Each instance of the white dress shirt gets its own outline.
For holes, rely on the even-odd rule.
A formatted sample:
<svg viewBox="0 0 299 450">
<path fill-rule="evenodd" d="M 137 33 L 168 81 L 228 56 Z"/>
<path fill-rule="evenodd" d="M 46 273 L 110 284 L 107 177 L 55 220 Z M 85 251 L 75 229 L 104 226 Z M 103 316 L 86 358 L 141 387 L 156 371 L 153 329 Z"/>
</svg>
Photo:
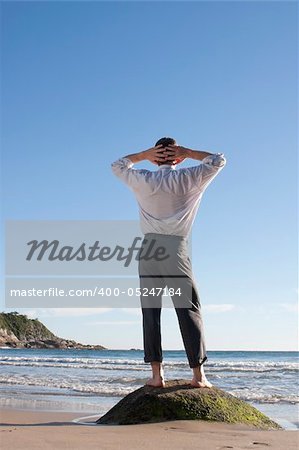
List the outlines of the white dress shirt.
<svg viewBox="0 0 299 450">
<path fill-rule="evenodd" d="M 182 236 L 188 236 L 195 218 L 203 193 L 210 183 L 227 163 L 223 153 L 215 153 L 206 157 L 196 166 L 186 168 L 176 169 L 176 165 L 172 165 L 166 164 L 160 165 L 156 171 L 151 171 L 144 169 L 135 169 L 131 167 L 135 164 L 130 159 L 124 157 L 117 160 L 111 164 L 112 172 L 133 190 L 139 206 L 140 225 L 142 233 L 154 233 L 175 235 Z"/>
</svg>

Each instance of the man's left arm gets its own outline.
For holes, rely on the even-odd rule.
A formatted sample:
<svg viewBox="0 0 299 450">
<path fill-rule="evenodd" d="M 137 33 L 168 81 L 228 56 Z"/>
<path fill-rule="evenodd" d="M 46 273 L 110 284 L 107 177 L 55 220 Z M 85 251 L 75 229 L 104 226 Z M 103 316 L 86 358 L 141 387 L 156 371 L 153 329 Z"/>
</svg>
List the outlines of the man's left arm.
<svg viewBox="0 0 299 450">
<path fill-rule="evenodd" d="M 120 158 L 112 163 L 111 166 L 112 172 L 125 183 L 131 188 L 133 188 L 139 180 L 140 175 L 140 171 L 133 169 L 134 162 L 129 158 L 127 156 Z"/>
<path fill-rule="evenodd" d="M 137 186 L 146 170 L 137 170 L 133 168 L 133 165 L 142 161 L 147 160 L 155 164 L 159 161 L 164 161 L 164 157 L 161 157 L 161 145 L 136 153 L 127 155 L 115 161 L 111 164 L 111 168 L 114 174 L 118 177 L 124 182 L 132 189 Z"/>
</svg>

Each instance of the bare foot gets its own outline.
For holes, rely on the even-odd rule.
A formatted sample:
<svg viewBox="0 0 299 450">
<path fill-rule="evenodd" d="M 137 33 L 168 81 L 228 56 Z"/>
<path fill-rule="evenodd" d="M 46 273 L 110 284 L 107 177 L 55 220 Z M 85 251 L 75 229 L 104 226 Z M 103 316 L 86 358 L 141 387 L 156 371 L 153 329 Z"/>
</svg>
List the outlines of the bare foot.
<svg viewBox="0 0 299 450">
<path fill-rule="evenodd" d="M 149 379 L 146 383 L 147 386 L 158 387 L 165 387 L 165 382 L 163 377 L 161 376 L 157 378 L 154 377 Z"/>
<path fill-rule="evenodd" d="M 205 378 L 202 378 L 202 380 L 198 381 L 195 377 L 191 380 L 190 384 L 194 387 L 199 388 L 204 388 L 202 387 L 210 388 L 214 386 Z"/>
<path fill-rule="evenodd" d="M 207 387 L 205 388 L 210 388 L 213 386 L 207 379 L 204 372 L 204 368 L 202 365 L 199 367 L 193 368 L 193 372 L 194 374 L 192 379 L 190 383 L 193 387 L 200 388 Z"/>
</svg>

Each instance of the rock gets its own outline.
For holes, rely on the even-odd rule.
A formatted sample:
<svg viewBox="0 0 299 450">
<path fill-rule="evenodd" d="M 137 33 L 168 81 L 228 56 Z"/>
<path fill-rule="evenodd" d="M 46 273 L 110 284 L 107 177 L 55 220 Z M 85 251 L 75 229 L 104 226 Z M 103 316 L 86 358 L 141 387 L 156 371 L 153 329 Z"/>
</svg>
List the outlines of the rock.
<svg viewBox="0 0 299 450">
<path fill-rule="evenodd" d="M 10 345 L 16 344 L 18 343 L 18 339 L 13 332 L 10 331 L 4 328 L 0 328 L 0 340 L 1 346 L 4 342 L 6 346 L 8 342 Z"/>
<path fill-rule="evenodd" d="M 164 388 L 156 388 L 148 386 L 144 386 L 134 391 L 123 398 L 103 416 L 96 421 L 97 424 L 109 424 L 122 425 L 148 423 L 175 420 L 204 420 L 231 423 L 245 424 L 266 430 L 275 429 L 282 429 L 279 425 L 252 406 L 236 397 L 216 387 L 208 388 L 195 388 L 190 385 L 188 380 L 167 380 Z"/>
</svg>

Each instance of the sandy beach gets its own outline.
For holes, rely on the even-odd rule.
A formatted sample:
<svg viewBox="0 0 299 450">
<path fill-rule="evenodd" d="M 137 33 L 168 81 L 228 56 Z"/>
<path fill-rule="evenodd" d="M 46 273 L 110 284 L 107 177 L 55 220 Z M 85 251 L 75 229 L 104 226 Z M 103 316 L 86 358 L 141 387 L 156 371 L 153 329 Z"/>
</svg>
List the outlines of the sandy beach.
<svg viewBox="0 0 299 450">
<path fill-rule="evenodd" d="M 151 449 L 155 448 L 164 449 L 182 449 L 198 448 L 206 450 L 235 449 L 263 449 L 268 447 L 274 450 L 298 450 L 299 438 L 298 431 L 261 431 L 242 425 L 232 425 L 200 421 L 175 421 L 151 424 L 120 426 L 111 426 L 93 425 L 93 421 L 98 417 L 72 413 L 7 409 L 1 409 L 1 425 L 0 429 L 1 447 L 10 450 L 20 449 L 27 450 L 42 449 L 93 449 L 97 448 L 106 449 Z M 73 421 L 83 417 L 81 424 Z"/>
</svg>

